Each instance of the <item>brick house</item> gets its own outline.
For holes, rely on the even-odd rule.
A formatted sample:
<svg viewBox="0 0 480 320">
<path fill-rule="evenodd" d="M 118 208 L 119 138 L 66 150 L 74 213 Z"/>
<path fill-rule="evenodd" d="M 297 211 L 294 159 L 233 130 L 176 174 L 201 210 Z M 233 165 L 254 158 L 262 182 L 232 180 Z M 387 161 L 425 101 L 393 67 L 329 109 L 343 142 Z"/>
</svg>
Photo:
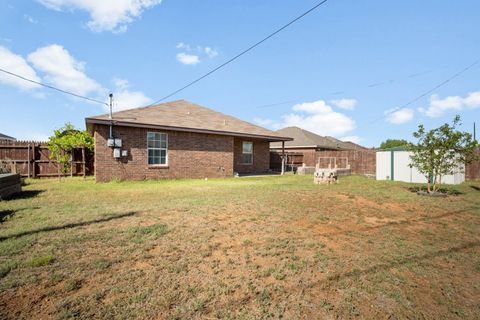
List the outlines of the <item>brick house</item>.
<svg viewBox="0 0 480 320">
<path fill-rule="evenodd" d="M 95 178 L 99 183 L 114 179 L 125 180 L 134 180 L 170 178 L 232 177 L 234 173 L 247 174 L 268 173 L 270 162 L 269 143 L 275 141 L 282 143 L 291 139 L 266 129 L 184 100 L 180 100 L 147 107 L 115 112 L 110 120 L 109 114 L 85 118 L 87 130 L 93 134 L 95 141 Z"/>
<path fill-rule="evenodd" d="M 294 139 L 283 143 L 279 142 L 274 142 L 270 143 L 271 157 L 271 168 L 278 170 L 281 164 L 281 157 L 282 153 L 286 153 L 286 162 L 289 167 L 297 167 L 303 164 L 310 167 L 314 167 L 321 157 L 325 162 L 330 160 L 322 158 L 332 157 L 339 158 L 338 160 L 344 162 L 347 157 L 350 163 L 354 163 L 358 154 L 359 156 L 366 155 L 369 160 L 373 160 L 373 168 L 371 164 L 370 167 L 374 170 L 375 163 L 375 152 L 352 142 L 345 142 L 329 136 L 321 136 L 309 131 L 296 127 L 288 127 L 276 131 L 277 135 L 290 137 Z M 326 165 L 321 161 L 320 165 Z"/>
</svg>

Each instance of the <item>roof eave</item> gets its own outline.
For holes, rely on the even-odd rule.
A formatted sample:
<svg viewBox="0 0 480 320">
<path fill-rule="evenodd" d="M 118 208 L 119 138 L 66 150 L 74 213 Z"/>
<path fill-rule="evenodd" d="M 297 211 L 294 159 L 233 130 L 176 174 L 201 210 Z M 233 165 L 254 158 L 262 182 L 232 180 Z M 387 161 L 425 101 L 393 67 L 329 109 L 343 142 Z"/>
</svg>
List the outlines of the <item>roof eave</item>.
<svg viewBox="0 0 480 320">
<path fill-rule="evenodd" d="M 262 135 L 243 133 L 215 130 L 200 129 L 196 128 L 179 127 L 159 125 L 143 123 L 139 123 L 123 121 L 104 119 L 86 118 L 85 120 L 86 124 L 93 124 L 110 125 L 112 122 L 114 125 L 121 126 L 131 127 L 148 128 L 165 130 L 178 131 L 189 132 L 204 133 L 222 135 L 242 137 L 255 138 L 263 139 L 269 142 L 282 141 L 292 141 L 294 138 L 286 137 L 274 136 Z"/>
</svg>

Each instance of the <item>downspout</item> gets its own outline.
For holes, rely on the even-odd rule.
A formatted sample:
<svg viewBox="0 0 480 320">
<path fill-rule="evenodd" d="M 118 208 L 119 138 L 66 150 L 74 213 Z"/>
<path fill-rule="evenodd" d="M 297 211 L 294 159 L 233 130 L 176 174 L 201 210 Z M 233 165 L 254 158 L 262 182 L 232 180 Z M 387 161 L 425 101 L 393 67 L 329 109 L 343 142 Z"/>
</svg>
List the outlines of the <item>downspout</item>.
<svg viewBox="0 0 480 320">
<path fill-rule="evenodd" d="M 109 95 L 110 100 L 109 103 L 109 118 L 110 122 L 109 129 L 109 139 L 112 139 L 113 137 L 113 119 L 112 115 L 113 99 L 113 95 L 111 92 Z"/>
</svg>

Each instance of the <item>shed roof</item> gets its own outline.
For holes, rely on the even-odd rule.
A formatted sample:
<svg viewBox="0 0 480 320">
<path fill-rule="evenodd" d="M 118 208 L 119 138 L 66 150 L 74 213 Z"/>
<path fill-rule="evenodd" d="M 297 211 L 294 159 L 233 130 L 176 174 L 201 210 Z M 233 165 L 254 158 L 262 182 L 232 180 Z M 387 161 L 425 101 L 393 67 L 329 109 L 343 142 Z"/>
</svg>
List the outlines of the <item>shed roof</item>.
<svg viewBox="0 0 480 320">
<path fill-rule="evenodd" d="M 350 150 L 365 149 L 361 146 L 350 142 L 344 142 L 333 137 L 327 136 L 321 136 L 309 131 L 293 126 L 295 127 L 286 127 L 275 132 L 280 135 L 292 137 L 294 141 L 287 141 L 285 144 L 285 148 L 320 148 L 332 150 Z M 272 142 L 270 145 L 271 148 L 281 148 L 281 143 L 276 142 Z"/>
<path fill-rule="evenodd" d="M 0 140 L 11 140 L 15 141 L 16 139 L 13 137 L 0 133 Z"/>
<path fill-rule="evenodd" d="M 185 100 L 178 100 L 174 101 L 140 108 L 131 109 L 112 113 L 113 121 L 109 119 L 109 115 L 107 114 L 85 118 L 87 124 L 109 124 L 112 122 L 116 125 L 139 127 L 157 128 L 167 130 L 172 130 L 196 132 L 260 138 L 270 141 L 287 141 L 292 139 L 261 127 L 236 118 L 190 102 Z"/>
</svg>

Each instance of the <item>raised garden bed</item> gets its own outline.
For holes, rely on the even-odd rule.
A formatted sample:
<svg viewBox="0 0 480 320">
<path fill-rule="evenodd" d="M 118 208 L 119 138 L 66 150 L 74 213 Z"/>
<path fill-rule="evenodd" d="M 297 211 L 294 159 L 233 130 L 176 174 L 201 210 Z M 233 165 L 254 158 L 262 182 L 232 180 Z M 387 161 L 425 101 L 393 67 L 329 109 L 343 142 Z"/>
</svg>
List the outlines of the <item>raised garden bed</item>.
<svg viewBox="0 0 480 320">
<path fill-rule="evenodd" d="M 6 174 L 0 174 L 0 199 L 4 199 L 8 198 L 13 195 L 21 192 L 21 179 L 19 174 L 8 173 Z"/>
</svg>

